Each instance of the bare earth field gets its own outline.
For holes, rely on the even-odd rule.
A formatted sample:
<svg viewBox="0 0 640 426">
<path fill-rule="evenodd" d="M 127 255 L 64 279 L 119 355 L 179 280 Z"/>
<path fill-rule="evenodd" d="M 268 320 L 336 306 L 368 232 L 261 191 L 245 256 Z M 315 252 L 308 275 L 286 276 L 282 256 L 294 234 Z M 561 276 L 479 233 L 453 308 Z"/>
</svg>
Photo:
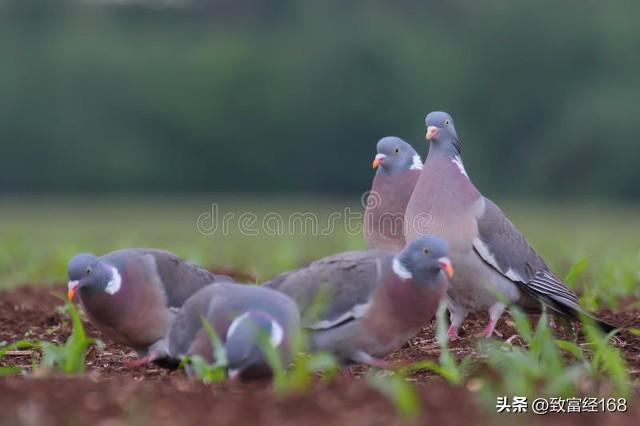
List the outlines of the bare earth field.
<svg viewBox="0 0 640 426">
<path fill-rule="evenodd" d="M 307 393 L 277 398 L 266 381 L 262 382 L 204 385 L 188 380 L 182 372 L 168 372 L 156 367 L 129 370 L 122 367 L 123 360 L 133 355 L 127 348 L 104 339 L 105 349 L 101 352 L 89 351 L 86 374 L 74 376 L 46 375 L 26 377 L 17 376 L 0 379 L 0 425 L 75 425 L 92 424 L 106 426 L 137 424 L 170 425 L 176 424 L 193 425 L 211 424 L 222 425 L 264 424 L 271 425 L 316 425 L 339 424 L 357 425 L 420 424 L 494 424 L 597 425 L 635 425 L 640 417 L 640 395 L 637 391 L 626 413 L 564 414 L 537 416 L 530 414 L 489 414 L 476 404 L 473 393 L 463 387 L 452 387 L 430 372 L 422 371 L 411 377 L 418 383 L 424 414 L 417 420 L 406 420 L 397 416 L 391 403 L 359 377 L 365 367 L 352 366 L 352 375 L 343 374 L 328 385 L 318 383 Z M 0 293 L 0 341 L 10 342 L 26 338 L 63 342 L 71 331 L 55 308 L 63 302 L 51 293 L 64 295 L 64 289 L 59 287 L 54 290 L 27 286 Z M 433 323 L 426 326 L 421 334 L 388 358 L 398 363 L 421 359 L 437 360 L 440 350 L 434 336 Z M 617 345 L 622 350 L 634 377 L 640 376 L 640 337 L 624 332 L 619 336 Z M 480 332 L 487 318 L 473 318 L 466 322 L 462 339 L 452 344 L 452 350 L 459 358 L 473 351 L 474 335 Z M 600 316 L 623 326 L 640 326 L 640 313 L 636 311 L 614 314 L 609 311 L 600 311 Z M 3 360 L 4 365 L 31 366 L 31 351 L 15 351 Z M 514 331 L 508 319 L 501 321 L 498 330 L 505 338 L 513 335 Z M 96 329 L 86 323 L 88 334 L 100 337 Z"/>
</svg>

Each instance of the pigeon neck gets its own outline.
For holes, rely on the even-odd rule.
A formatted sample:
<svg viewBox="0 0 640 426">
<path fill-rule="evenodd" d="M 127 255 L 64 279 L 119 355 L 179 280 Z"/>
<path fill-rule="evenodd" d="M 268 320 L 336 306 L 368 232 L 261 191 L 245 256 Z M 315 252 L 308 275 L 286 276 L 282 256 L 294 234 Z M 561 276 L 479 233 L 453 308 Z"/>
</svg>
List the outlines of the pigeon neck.
<svg viewBox="0 0 640 426">
<path fill-rule="evenodd" d="M 403 279 L 393 274 L 387 281 L 384 288 L 386 307 L 392 314 L 393 317 L 397 318 L 407 325 L 411 324 L 420 327 L 433 311 L 434 309 L 431 302 L 439 299 L 444 290 L 440 285 L 435 287 L 423 285 L 417 282 L 413 278 Z"/>
<path fill-rule="evenodd" d="M 463 163 L 461 153 L 460 146 L 457 140 L 452 140 L 448 141 L 432 141 L 429 150 L 427 158 L 427 162 L 432 162 L 436 159 L 447 159 L 456 166 L 459 173 L 469 180 L 469 177 Z"/>
<path fill-rule="evenodd" d="M 451 158 L 461 158 L 461 147 L 459 142 L 455 139 L 449 139 L 451 140 L 439 141 L 431 141 L 428 156 L 437 155 L 446 155 Z"/>
</svg>

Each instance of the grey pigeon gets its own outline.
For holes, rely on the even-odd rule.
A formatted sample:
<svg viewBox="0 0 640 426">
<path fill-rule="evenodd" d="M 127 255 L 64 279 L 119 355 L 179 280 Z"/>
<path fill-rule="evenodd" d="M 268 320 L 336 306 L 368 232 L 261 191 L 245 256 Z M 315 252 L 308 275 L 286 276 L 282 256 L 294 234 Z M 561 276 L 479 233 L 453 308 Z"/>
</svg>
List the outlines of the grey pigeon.
<svg viewBox="0 0 640 426">
<path fill-rule="evenodd" d="M 445 242 L 438 237 L 421 237 L 409 244 L 400 253 L 378 250 L 346 252 L 319 260 L 303 268 L 279 275 L 263 285 L 286 293 L 298 303 L 304 319 L 303 325 L 310 333 L 311 349 L 332 352 L 342 362 L 358 362 L 376 366 L 385 366 L 384 362 L 379 359 L 397 349 L 415 335 L 433 316 L 448 286 L 448 275 L 453 273 L 447 254 L 448 250 Z M 310 312 L 317 307 L 317 299 L 328 298 L 319 314 L 312 318 Z"/>
<path fill-rule="evenodd" d="M 187 262 L 170 252 L 152 249 L 121 249 L 99 257 L 89 253 L 75 255 L 68 264 L 68 299 L 72 300 L 76 292 L 89 318 L 104 335 L 117 342 L 133 348 L 141 358 L 146 355 L 150 346 L 164 337 L 168 331 L 177 309 L 194 293 L 201 288 L 215 281 L 231 279 L 225 276 L 217 276 L 194 264 Z"/>
<path fill-rule="evenodd" d="M 221 282 L 209 285 L 201 289 L 190 297 L 181 308 L 163 344 L 154 346 L 153 358 L 161 364 L 177 364 L 185 355 L 199 355 L 209 362 L 214 362 L 213 344 L 202 324 L 202 318 L 208 320 L 224 344 L 226 352 L 230 377 L 254 378 L 270 375 L 270 369 L 265 359 L 262 338 L 268 337 L 270 343 L 278 352 L 285 366 L 291 361 L 291 340 L 295 333 L 299 332 L 300 318 L 297 306 L 293 300 L 284 294 L 261 286 Z"/>
<path fill-rule="evenodd" d="M 457 271 L 448 292 L 448 298 L 451 323 L 448 334 L 451 339 L 458 339 L 458 330 L 468 312 L 488 310 L 490 319 L 482 335 L 490 336 L 506 306 L 496 298 L 496 291 L 502 293 L 509 302 L 516 303 L 529 311 L 539 311 L 542 303 L 556 313 L 572 318 L 585 311 L 579 305 L 577 295 L 551 272 L 543 260 L 528 243 L 526 239 L 492 201 L 482 196 L 471 181 L 464 167 L 461 156 L 461 148 L 451 115 L 443 112 L 432 112 L 425 117 L 426 137 L 430 142 L 429 152 L 419 179 L 406 211 L 405 224 L 406 239 L 410 241 L 426 234 L 439 235 L 449 243 L 452 261 Z M 603 329 L 610 330 L 613 326 L 600 322 Z"/>
<path fill-rule="evenodd" d="M 368 249 L 382 249 L 399 251 L 405 246 L 404 229 L 404 216 L 407 204 L 410 198 L 423 166 L 421 159 L 413 147 L 398 137 L 386 137 L 379 140 L 377 144 L 377 154 L 373 162 L 373 167 L 377 169 L 366 204 L 363 233 Z"/>
</svg>

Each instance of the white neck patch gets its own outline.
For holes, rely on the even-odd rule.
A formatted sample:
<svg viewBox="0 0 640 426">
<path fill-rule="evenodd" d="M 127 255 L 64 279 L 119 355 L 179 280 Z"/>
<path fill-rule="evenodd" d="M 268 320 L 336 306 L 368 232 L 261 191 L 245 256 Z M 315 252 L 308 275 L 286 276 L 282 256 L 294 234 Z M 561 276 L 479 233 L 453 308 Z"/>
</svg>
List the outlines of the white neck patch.
<svg viewBox="0 0 640 426">
<path fill-rule="evenodd" d="M 468 175 L 465 169 L 461 159 L 460 156 L 456 156 L 450 160 L 454 163 L 458 168 L 461 174 L 462 174 L 467 177 L 468 177 Z"/>
<path fill-rule="evenodd" d="M 107 284 L 105 291 L 106 292 L 112 295 L 113 295 L 119 291 L 121 287 L 121 284 L 122 280 L 117 268 L 113 267 L 111 267 L 112 273 L 112 278 Z"/>
<path fill-rule="evenodd" d="M 249 313 L 245 311 L 245 313 L 235 318 L 231 323 L 228 328 L 226 336 L 226 340 L 228 340 L 235 332 L 240 323 L 249 317 Z"/>
<path fill-rule="evenodd" d="M 271 323 L 271 330 L 270 341 L 271 345 L 275 348 L 278 347 L 283 340 L 284 336 L 283 328 L 281 326 L 277 321 L 272 320 Z"/>
<path fill-rule="evenodd" d="M 392 264 L 392 268 L 394 273 L 403 280 L 412 279 L 413 277 L 412 273 L 396 258 L 394 258 Z"/>
<path fill-rule="evenodd" d="M 284 332 L 282 327 L 277 321 L 271 320 L 271 332 L 269 337 L 270 343 L 274 348 L 279 346 L 282 342 L 284 337 Z M 227 340 L 233 335 L 240 324 L 250 316 L 249 312 L 245 312 L 245 313 L 235 318 L 231 323 L 228 328 L 225 341 Z"/>
<path fill-rule="evenodd" d="M 410 170 L 422 170 L 423 168 L 423 164 L 421 158 L 419 154 L 415 154 L 413 157 L 413 161 L 411 167 L 410 165 Z"/>
</svg>

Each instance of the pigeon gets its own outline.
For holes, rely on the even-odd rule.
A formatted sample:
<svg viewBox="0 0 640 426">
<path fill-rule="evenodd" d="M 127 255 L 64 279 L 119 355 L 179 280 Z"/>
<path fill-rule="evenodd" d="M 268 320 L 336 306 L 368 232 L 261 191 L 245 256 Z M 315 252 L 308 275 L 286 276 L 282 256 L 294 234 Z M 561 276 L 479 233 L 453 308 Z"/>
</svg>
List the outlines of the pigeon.
<svg viewBox="0 0 640 426">
<path fill-rule="evenodd" d="M 316 261 L 298 270 L 281 274 L 262 285 L 281 291 L 295 300 L 301 310 L 304 327 L 309 333 L 311 351 L 329 351 L 342 363 L 357 362 L 379 367 L 386 367 L 386 362 L 380 359 L 400 347 L 419 332 L 422 326 L 432 318 L 448 286 L 448 278 L 454 273 L 447 255 L 447 244 L 441 239 L 430 235 L 416 239 L 399 252 L 376 250 L 345 252 Z"/>
<path fill-rule="evenodd" d="M 479 192 L 470 180 L 462 161 L 460 144 L 451 115 L 444 112 L 431 112 L 426 117 L 426 138 L 431 145 L 422 171 L 406 210 L 405 223 L 406 239 L 410 241 L 427 234 L 440 236 L 448 242 L 451 252 L 451 258 L 456 271 L 447 295 L 451 323 L 448 331 L 449 339 L 458 339 L 458 329 L 469 312 L 488 310 L 490 319 L 482 334 L 487 337 L 493 334 L 496 324 L 505 309 L 504 301 L 516 304 L 528 311 L 539 312 L 543 304 L 553 312 L 569 318 L 577 318 L 579 314 L 587 314 L 579 305 L 577 296 L 553 273 L 520 232 L 494 203 Z M 603 329 L 609 331 L 614 327 L 599 321 Z"/>
<path fill-rule="evenodd" d="M 197 291 L 187 300 L 179 311 L 163 343 L 159 345 L 154 345 L 152 357 L 155 362 L 163 366 L 176 367 L 183 357 L 198 355 L 210 363 L 215 361 L 213 345 L 202 322 L 203 317 L 209 322 L 223 343 L 227 359 L 228 376 L 232 379 L 238 378 L 247 379 L 270 376 L 271 372 L 263 351 L 265 341 L 260 339 L 268 338 L 268 343 L 276 349 L 284 365 L 288 365 L 292 357 L 292 341 L 296 333 L 300 333 L 300 317 L 296 303 L 285 294 L 261 286 L 226 282 L 221 282 L 208 285 Z M 187 368 L 187 373 L 192 375 L 192 371 Z"/>
<path fill-rule="evenodd" d="M 81 303 L 88 317 L 101 333 L 114 341 L 132 348 L 138 353 L 140 364 L 145 364 L 149 348 L 165 336 L 175 315 L 175 311 L 194 293 L 201 288 L 213 282 L 232 279 L 228 277 L 216 275 L 167 251 L 152 249 L 129 249 L 117 250 L 100 257 L 88 253 L 78 254 L 71 259 L 68 266 L 68 299 L 71 301 L 77 293 Z M 130 366 L 138 366 L 134 361 Z"/>
<path fill-rule="evenodd" d="M 377 144 L 377 154 L 373 162 L 373 167 L 377 169 L 370 192 L 367 197 L 363 231 L 365 240 L 369 249 L 378 249 L 399 251 L 405 246 L 404 229 L 404 218 L 405 210 L 423 166 L 421 159 L 413 147 L 398 137 L 386 137 L 379 140 Z"/>
</svg>

